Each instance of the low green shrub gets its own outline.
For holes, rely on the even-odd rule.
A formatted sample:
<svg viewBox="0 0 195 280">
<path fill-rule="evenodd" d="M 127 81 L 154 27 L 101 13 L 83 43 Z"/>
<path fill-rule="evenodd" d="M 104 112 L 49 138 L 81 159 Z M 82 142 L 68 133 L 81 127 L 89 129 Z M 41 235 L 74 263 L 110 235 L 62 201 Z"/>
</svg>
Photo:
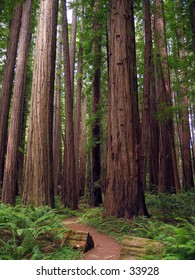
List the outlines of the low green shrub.
<svg viewBox="0 0 195 280">
<path fill-rule="evenodd" d="M 23 207 L 19 205 L 13 207 L 8 205 L 0 204 L 0 260 L 10 260 L 33 259 L 33 260 L 40 259 L 45 259 L 45 255 L 56 252 L 56 254 L 60 253 L 60 258 L 62 258 L 62 252 L 66 253 L 66 248 L 62 248 L 59 240 L 62 238 L 63 233 L 65 229 L 62 223 L 60 217 L 56 213 L 56 211 L 48 207 L 40 207 L 36 208 L 32 207 Z M 69 259 L 70 255 L 69 253 L 67 257 L 65 253 L 62 259 Z M 72 258 L 74 255 L 74 251 L 72 248 Z M 71 248 L 67 248 L 67 252 L 69 252 Z"/>
</svg>

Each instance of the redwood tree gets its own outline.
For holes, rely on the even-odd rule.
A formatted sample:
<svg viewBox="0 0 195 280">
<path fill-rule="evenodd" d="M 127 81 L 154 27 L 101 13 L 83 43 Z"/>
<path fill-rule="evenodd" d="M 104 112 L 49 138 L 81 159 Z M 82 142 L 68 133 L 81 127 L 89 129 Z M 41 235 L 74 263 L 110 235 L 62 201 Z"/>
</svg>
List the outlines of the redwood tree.
<svg viewBox="0 0 195 280">
<path fill-rule="evenodd" d="M 0 183 L 3 179 L 4 163 L 6 150 L 7 136 L 8 122 L 9 114 L 11 99 L 12 91 L 12 87 L 14 76 L 14 70 L 16 58 L 18 42 L 22 11 L 22 5 L 20 2 L 16 4 L 14 11 L 13 18 L 10 24 L 10 29 L 8 45 L 6 58 L 6 62 L 3 80 L 2 84 L 2 88 L 0 96 Z"/>
<path fill-rule="evenodd" d="M 12 110 L 10 124 L 9 134 L 7 148 L 7 153 L 4 173 L 3 184 L 2 201 L 5 203 L 9 203 L 13 205 L 15 202 L 16 182 L 17 178 L 17 168 L 18 150 L 21 133 L 22 122 L 23 114 L 24 96 L 26 79 L 27 65 L 27 57 L 29 44 L 30 26 L 31 8 L 32 4 L 31 0 L 26 0 L 23 6 L 23 10 L 22 15 L 20 32 L 19 41 L 18 51 L 18 55 L 16 67 L 16 71 L 14 89 L 12 105 Z"/>
<path fill-rule="evenodd" d="M 147 214 L 143 199 L 143 188 L 139 189 L 138 158 L 139 132 L 139 120 L 137 96 L 137 87 L 135 55 L 134 17 L 133 10 L 133 1 L 129 0 L 119 1 L 115 0 L 111 0 L 110 19 L 110 49 L 109 82 L 110 88 L 108 100 L 108 129 L 107 152 L 107 170 L 105 190 L 105 197 L 104 214 L 118 217 L 131 218 L 135 215 L 140 214 Z"/>
<path fill-rule="evenodd" d="M 58 47 L 57 63 L 56 72 L 56 89 L 54 95 L 54 109 L 53 114 L 54 112 L 53 121 L 53 163 L 54 185 L 54 194 L 57 195 L 59 191 L 57 186 L 61 185 L 62 177 L 62 133 L 61 112 L 60 104 L 61 100 L 61 94 L 62 78 L 61 80 L 62 72 L 62 47 L 61 36 L 61 32 L 59 32 Z"/>
<path fill-rule="evenodd" d="M 190 90 L 188 85 L 188 81 L 186 76 L 186 68 L 182 67 L 179 72 L 180 76 L 180 82 L 181 102 L 182 106 L 181 123 L 181 147 L 182 169 L 182 181 L 183 189 L 187 191 L 194 186 L 192 166 L 191 153 L 191 140 L 189 120 L 189 94 Z M 187 55 L 185 48 L 184 23 L 183 25 L 184 19 L 182 15 L 183 5 L 183 1 L 178 0 L 177 5 L 179 13 L 178 14 L 179 25 L 177 29 L 178 41 L 179 39 L 178 46 L 178 52 L 181 66 L 185 66 L 184 65 L 184 61 Z M 192 5 L 193 7 L 193 2 Z"/>
<path fill-rule="evenodd" d="M 95 1 L 93 9 L 94 13 L 93 26 L 94 37 L 93 42 L 93 68 L 92 91 L 92 112 L 94 119 L 92 126 L 92 136 L 93 144 L 91 154 L 91 174 L 89 190 L 89 204 L 94 206 L 98 206 L 102 203 L 102 199 L 100 182 L 101 170 L 101 144 L 100 146 L 101 138 L 101 120 L 99 112 L 100 108 L 101 84 L 101 47 L 102 35 L 101 33 L 102 25 L 98 16 L 98 12 L 100 8 L 100 1 Z"/>
<path fill-rule="evenodd" d="M 151 93 L 150 95 L 151 90 L 152 74 L 152 33 L 151 26 L 150 5 L 150 1 L 148 0 L 144 0 L 143 3 L 144 17 L 145 39 L 145 43 L 144 66 L 144 76 L 143 93 L 142 116 L 141 134 L 140 149 L 140 178 L 141 184 L 145 191 L 146 185 L 146 167 L 148 151 L 149 138 L 150 126 L 150 101 Z"/>
<path fill-rule="evenodd" d="M 39 19 L 37 33 L 35 55 L 34 69 L 32 85 L 31 105 L 30 112 L 30 120 L 28 135 L 27 151 L 25 172 L 24 185 L 24 192 L 23 199 L 25 204 L 33 204 L 36 206 L 47 205 L 54 206 L 53 185 L 53 160 L 52 149 L 53 139 L 52 135 L 53 131 L 53 103 L 54 89 L 55 67 L 56 43 L 57 18 L 58 12 L 58 0 L 41 0 L 40 2 Z"/>
<path fill-rule="evenodd" d="M 79 180 L 79 166 L 80 148 L 80 144 L 81 128 L 80 130 L 81 124 L 81 99 L 82 91 L 82 87 L 83 63 L 83 48 L 81 44 L 79 45 L 78 56 L 78 67 L 77 78 L 76 97 L 75 115 L 74 130 L 74 146 L 75 154 L 76 174 L 76 179 L 77 193 L 79 196 L 81 189 L 81 188 Z"/>
<path fill-rule="evenodd" d="M 78 201 L 76 183 L 76 178 L 75 169 L 76 167 L 75 162 L 74 139 L 73 113 L 73 95 L 71 83 L 70 62 L 69 46 L 68 33 L 67 12 L 66 1 L 64 0 L 62 2 L 62 33 L 64 52 L 64 61 L 65 83 L 65 88 L 66 100 L 65 104 L 66 120 L 66 135 L 65 142 L 64 165 L 64 174 L 62 188 L 62 201 L 66 207 L 73 209 L 78 208 Z"/>
<path fill-rule="evenodd" d="M 172 188 L 178 192 L 180 189 L 180 184 L 177 163 L 175 147 L 174 138 L 174 132 L 173 119 L 171 114 L 166 114 L 166 109 L 172 106 L 170 79 L 169 67 L 167 57 L 167 47 L 165 31 L 164 6 L 163 0 L 154 0 L 154 22 L 155 42 L 157 62 L 157 77 L 158 93 L 158 97 L 159 129 L 159 169 L 158 184 L 160 192 L 170 192 Z"/>
</svg>

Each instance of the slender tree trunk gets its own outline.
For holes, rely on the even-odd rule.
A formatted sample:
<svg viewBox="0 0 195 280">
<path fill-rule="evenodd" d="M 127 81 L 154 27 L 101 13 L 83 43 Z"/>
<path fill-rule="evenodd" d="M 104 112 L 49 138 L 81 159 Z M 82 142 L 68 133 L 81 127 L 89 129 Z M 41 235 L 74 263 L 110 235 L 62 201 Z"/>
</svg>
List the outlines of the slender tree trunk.
<svg viewBox="0 0 195 280">
<path fill-rule="evenodd" d="M 18 43 L 19 33 L 21 22 L 22 7 L 21 3 L 17 3 L 15 8 L 13 18 L 11 22 L 7 53 L 5 70 L 2 85 L 2 89 L 0 97 L 0 182 L 3 181 L 4 162 L 5 158 L 6 148 L 7 144 L 7 140 L 8 122 L 10 106 L 12 91 L 12 87 L 14 76 L 14 70 L 16 58 L 17 50 Z"/>
<path fill-rule="evenodd" d="M 152 62 L 151 84 L 151 88 L 150 109 L 150 156 L 149 173 L 150 179 L 149 177 L 150 187 L 151 191 L 153 188 L 158 186 L 159 163 L 158 159 L 159 157 L 159 134 L 158 123 L 155 116 L 157 112 L 157 104 L 156 87 L 156 85 L 154 62 Z M 153 60 L 154 58 L 154 53 L 153 55 Z"/>
<path fill-rule="evenodd" d="M 20 134 L 19 138 L 19 142 L 17 166 L 17 177 L 16 190 L 16 194 L 22 195 L 23 191 L 23 182 L 24 168 L 24 164 L 25 140 L 27 123 L 27 108 L 28 104 L 27 97 L 26 95 L 24 98 L 23 112 L 21 128 L 19 134 Z"/>
<path fill-rule="evenodd" d="M 167 106 L 172 106 L 169 69 L 167 59 L 167 49 L 165 33 L 164 12 L 163 4 L 163 0 L 154 0 L 155 10 L 154 24 L 155 34 L 155 42 L 157 50 L 157 65 L 158 79 L 157 77 L 158 85 L 159 109 L 160 115 L 162 113 L 163 119 L 159 120 L 159 175 L 158 180 L 159 192 L 169 192 L 174 188 L 178 193 L 180 189 L 180 184 L 178 171 L 174 139 L 174 129 L 172 116 L 166 116 L 164 111 Z"/>
<path fill-rule="evenodd" d="M 24 96 L 26 80 L 27 66 L 27 58 L 29 45 L 30 33 L 30 27 L 31 7 L 32 5 L 31 0 L 26 0 L 23 6 L 23 10 L 22 15 L 20 33 L 19 39 L 18 54 L 18 58 L 17 60 L 16 71 L 14 89 L 12 105 L 12 109 L 10 125 L 8 140 L 7 149 L 7 154 L 5 164 L 3 183 L 2 201 L 9 204 L 14 205 L 15 203 L 15 197 L 17 177 L 17 168 L 18 150 L 21 133 L 24 100 Z"/>
<path fill-rule="evenodd" d="M 143 190 L 138 188 L 139 177 L 138 172 L 139 168 L 138 163 L 139 127 L 139 121 L 137 97 L 137 93 L 135 53 L 135 45 L 134 28 L 133 5 L 133 1 L 127 0 L 123 1 L 111 0 L 110 21 L 110 71 L 109 75 L 110 79 L 110 88 L 108 102 L 108 125 L 107 160 L 107 173 L 105 191 L 105 196 L 104 215 L 112 215 L 118 217 L 132 218 L 134 216 L 145 211 L 142 201 L 143 197 L 141 193 Z"/>
<path fill-rule="evenodd" d="M 150 1 L 148 0 L 143 0 L 144 17 L 145 39 L 145 44 L 144 67 L 144 83 L 143 94 L 142 115 L 141 138 L 141 144 L 140 171 L 140 180 L 144 190 L 146 189 L 146 169 L 148 150 L 149 137 L 150 127 L 150 96 L 151 86 L 152 66 L 151 62 L 152 54 L 152 33 L 151 28 L 150 5 Z"/>
<path fill-rule="evenodd" d="M 181 144 L 182 166 L 182 183 L 184 190 L 188 190 L 192 187 L 194 186 L 191 153 L 191 147 L 190 149 L 191 141 L 190 129 L 189 120 L 189 91 L 188 82 L 186 79 L 185 74 L 185 70 L 181 68 L 180 75 L 180 88 L 182 96 L 182 101 L 181 101 L 183 112 L 182 110 L 182 114 L 181 119 L 182 119 L 181 126 Z M 180 26 L 180 27 L 177 31 L 179 43 L 179 49 L 178 51 L 180 60 L 182 61 L 186 56 L 186 52 L 184 47 L 185 45 L 183 26 Z M 180 13 L 178 15 L 178 21 L 183 22 L 182 10 L 183 8 L 183 1 L 179 0 L 178 0 L 177 4 L 179 8 Z"/>
<path fill-rule="evenodd" d="M 74 7 L 72 13 L 72 27 L 71 32 L 70 49 L 70 73 L 71 77 L 72 93 L 74 96 L 74 80 L 75 62 L 76 44 L 76 40 L 77 22 L 77 11 L 76 7 Z M 77 0 L 74 0 L 73 3 L 76 4 Z"/>
<path fill-rule="evenodd" d="M 79 170 L 79 179 L 80 195 L 84 195 L 86 180 L 86 97 L 83 89 L 81 97 L 81 116 L 80 135 L 80 151 Z"/>
<path fill-rule="evenodd" d="M 54 189 L 54 193 L 56 196 L 59 192 L 58 188 L 59 184 L 61 187 L 62 171 L 62 135 L 61 114 L 61 110 L 60 106 L 61 96 L 61 79 L 62 65 L 61 67 L 62 59 L 62 47 L 61 36 L 61 32 L 59 32 L 58 53 L 56 72 L 56 90 L 54 96 L 54 110 L 53 131 L 53 163 Z"/>
<path fill-rule="evenodd" d="M 101 33 L 102 25 L 99 20 L 97 15 L 100 5 L 98 0 L 94 2 L 94 17 L 93 30 L 94 34 L 96 34 L 94 39 L 93 46 L 93 52 L 94 56 L 93 61 L 93 69 L 92 92 L 92 113 L 94 116 L 94 121 L 92 127 L 92 133 L 93 145 L 91 153 L 92 153 L 92 172 L 91 174 L 92 176 L 89 188 L 89 204 L 93 206 L 97 206 L 102 204 L 102 199 L 100 182 L 101 170 L 101 144 L 100 146 L 101 138 L 101 120 L 99 112 L 100 108 L 101 82 L 101 43 L 102 37 Z"/>
<path fill-rule="evenodd" d="M 81 120 L 81 102 L 82 88 L 82 84 L 83 66 L 82 68 L 83 62 L 83 49 L 81 44 L 80 43 L 78 54 L 78 66 L 77 79 L 76 98 L 75 120 L 74 131 L 74 144 L 75 154 L 76 174 L 76 181 L 77 191 L 77 195 L 81 194 L 80 193 L 81 188 L 79 180 L 79 166 L 80 138 L 81 133 L 80 129 L 81 125 L 80 126 Z"/>
<path fill-rule="evenodd" d="M 58 0 L 41 0 L 40 5 L 35 54 L 35 60 L 33 77 L 30 114 L 30 120 L 28 136 L 27 151 L 24 184 L 24 195 L 23 199 L 25 204 L 32 204 L 36 206 L 49 205 L 52 207 L 54 206 L 53 183 L 53 153 L 52 149 L 53 141 L 53 109 L 54 89 L 55 67 L 56 45 L 57 16 L 58 14 Z"/>
<path fill-rule="evenodd" d="M 71 84 L 70 61 L 69 50 L 68 31 L 67 14 L 66 1 L 62 1 L 62 33 L 64 48 L 64 61 L 65 81 L 66 103 L 65 107 L 66 115 L 66 134 L 65 145 L 64 170 L 64 174 L 62 190 L 62 201 L 66 207 L 73 209 L 78 208 L 78 200 L 76 188 L 75 160 L 74 141 L 74 137 L 73 114 L 73 94 Z"/>
</svg>

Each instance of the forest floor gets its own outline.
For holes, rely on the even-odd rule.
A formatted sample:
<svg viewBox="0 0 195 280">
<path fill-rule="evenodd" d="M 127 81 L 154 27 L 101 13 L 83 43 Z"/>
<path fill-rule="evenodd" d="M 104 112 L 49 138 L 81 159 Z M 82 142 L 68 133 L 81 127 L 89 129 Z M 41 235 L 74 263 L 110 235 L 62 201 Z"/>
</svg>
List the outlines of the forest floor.
<svg viewBox="0 0 195 280">
<path fill-rule="evenodd" d="M 161 251 L 163 247 L 161 243 L 147 238 L 143 238 L 132 236 L 124 236 L 122 240 L 118 241 L 107 234 L 102 233 L 98 231 L 94 228 L 80 222 L 78 222 L 78 217 L 74 217 L 63 220 L 63 224 L 70 229 L 76 232 L 80 232 L 80 231 L 88 233 L 92 236 L 94 243 L 94 248 L 85 253 L 82 259 L 87 260 L 134 260 L 143 259 L 147 255 L 149 245 L 153 250 L 157 248 L 157 251 Z"/>
<path fill-rule="evenodd" d="M 78 222 L 77 223 L 77 218 L 68 218 L 70 219 L 66 219 L 63 223 L 69 228 L 75 231 L 80 231 L 89 232 L 93 239 L 94 243 L 94 248 L 85 253 L 83 259 L 86 260 L 115 260 L 119 259 L 121 250 L 121 246 L 118 241 L 115 240 L 109 236 L 105 234 L 99 232 L 93 228 Z"/>
<path fill-rule="evenodd" d="M 91 208 L 82 200 L 77 210 L 71 210 L 61 205 L 59 197 L 56 197 L 56 208 L 52 209 L 47 206 L 41 207 L 23 206 L 20 197 L 17 198 L 17 202 L 14 207 L 0 203 L 0 260 L 19 260 L 24 259 L 41 260 L 74 260 L 78 259 L 93 260 L 133 259 L 162 260 L 195 260 L 195 189 L 190 192 L 170 195 L 166 194 L 154 194 L 146 193 L 146 199 L 148 210 L 151 215 L 150 219 L 143 217 L 135 217 L 130 220 L 103 215 L 103 207 Z M 88 232 L 92 236 L 94 243 L 94 248 L 86 253 L 84 253 L 88 239 L 90 239 Z M 81 239 L 81 244 L 77 241 Z M 82 234 L 78 233 L 83 230 Z"/>
</svg>

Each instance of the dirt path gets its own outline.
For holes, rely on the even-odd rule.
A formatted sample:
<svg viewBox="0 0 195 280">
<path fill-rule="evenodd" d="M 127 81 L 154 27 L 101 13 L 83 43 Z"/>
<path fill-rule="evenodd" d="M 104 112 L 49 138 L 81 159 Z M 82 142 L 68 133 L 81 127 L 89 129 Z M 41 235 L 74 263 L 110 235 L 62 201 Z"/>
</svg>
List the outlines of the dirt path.
<svg viewBox="0 0 195 280">
<path fill-rule="evenodd" d="M 84 231 L 88 232 L 92 235 L 95 245 L 95 247 L 84 255 L 84 260 L 118 260 L 120 255 L 121 250 L 121 246 L 120 245 L 117 241 L 106 235 L 98 232 L 94 229 L 83 224 L 76 222 L 77 218 L 72 218 L 65 220 L 63 223 L 69 228 L 76 231 Z"/>
</svg>

